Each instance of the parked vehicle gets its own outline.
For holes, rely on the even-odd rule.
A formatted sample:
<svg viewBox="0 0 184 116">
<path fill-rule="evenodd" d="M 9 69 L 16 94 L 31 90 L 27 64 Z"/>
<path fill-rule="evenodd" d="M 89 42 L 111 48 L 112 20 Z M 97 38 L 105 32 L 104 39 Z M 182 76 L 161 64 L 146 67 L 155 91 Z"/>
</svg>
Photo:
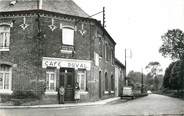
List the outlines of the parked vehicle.
<svg viewBox="0 0 184 116">
<path fill-rule="evenodd" d="M 147 94 L 151 94 L 153 93 L 149 90 L 148 89 Z"/>
<path fill-rule="evenodd" d="M 131 97 L 129 98 L 134 99 L 134 95 L 133 92 L 132 87 L 128 86 L 124 86 L 126 87 L 123 87 L 123 92 L 121 93 L 123 93 L 121 97 L 122 98 L 126 98 L 124 97 L 128 98 Z"/>
</svg>

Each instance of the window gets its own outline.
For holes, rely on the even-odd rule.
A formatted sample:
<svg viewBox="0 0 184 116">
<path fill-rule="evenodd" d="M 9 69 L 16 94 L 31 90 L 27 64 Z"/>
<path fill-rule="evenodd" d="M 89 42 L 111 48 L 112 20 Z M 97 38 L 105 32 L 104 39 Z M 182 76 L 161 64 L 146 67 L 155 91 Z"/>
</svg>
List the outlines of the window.
<svg viewBox="0 0 184 116">
<path fill-rule="evenodd" d="M 114 50 L 112 48 L 111 53 L 111 62 L 113 66 L 114 63 Z"/>
<path fill-rule="evenodd" d="M 0 91 L 1 93 L 5 92 L 3 93 L 9 92 L 7 93 L 12 93 L 11 88 L 11 79 L 12 81 L 11 77 L 12 79 L 11 72 L 11 66 L 3 64 L 1 64 L 0 67 Z"/>
<path fill-rule="evenodd" d="M 74 29 L 66 27 L 65 26 L 62 30 L 62 44 L 67 45 L 74 45 Z"/>
<path fill-rule="evenodd" d="M 111 47 L 107 46 L 107 59 L 109 62 L 110 59 L 110 55 L 111 57 L 110 53 L 111 55 L 110 48 Z"/>
<path fill-rule="evenodd" d="M 46 72 L 46 91 L 56 91 L 56 73 L 55 69 L 49 68 L 48 68 Z"/>
<path fill-rule="evenodd" d="M 105 58 L 107 62 L 108 59 L 108 46 L 106 42 L 105 47 Z"/>
<path fill-rule="evenodd" d="M 80 91 L 86 91 L 86 70 L 80 70 L 78 71 L 77 82 L 79 83 Z"/>
<path fill-rule="evenodd" d="M 0 51 L 8 51 L 9 50 L 10 38 L 10 26 L 8 25 L 0 25 Z"/>
<path fill-rule="evenodd" d="M 108 82 L 107 71 L 105 74 L 105 91 L 108 91 Z"/>
<path fill-rule="evenodd" d="M 94 53 L 94 57 L 95 65 L 98 66 L 99 66 L 99 56 L 95 51 Z"/>
<path fill-rule="evenodd" d="M 114 77 L 115 76 L 111 75 L 111 91 L 114 91 L 114 85 L 115 87 L 114 81 L 115 83 L 114 78 Z"/>
<path fill-rule="evenodd" d="M 99 54 L 102 58 L 102 45 L 103 47 L 102 39 L 103 38 L 99 37 Z"/>
</svg>

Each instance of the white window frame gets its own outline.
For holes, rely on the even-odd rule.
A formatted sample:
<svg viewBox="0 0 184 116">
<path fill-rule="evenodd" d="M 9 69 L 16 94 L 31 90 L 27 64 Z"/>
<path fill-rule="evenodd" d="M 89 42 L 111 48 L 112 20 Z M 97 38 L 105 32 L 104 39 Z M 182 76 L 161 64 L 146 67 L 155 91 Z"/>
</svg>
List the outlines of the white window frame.
<svg viewBox="0 0 184 116">
<path fill-rule="evenodd" d="M 1 42 L 0 43 L 2 43 L 2 45 L 4 46 L 0 46 L 0 51 L 9 51 L 10 41 L 10 25 L 6 24 L 0 24 L 0 36 L 2 33 L 3 38 L 2 36 L 2 42 Z M 5 30 L 1 29 L 1 27 L 6 27 L 9 29 Z M 5 46 L 5 40 L 8 42 L 6 42 L 7 46 Z M 4 39 L 7 37 L 7 41 L 6 39 Z M 6 37 L 5 37 L 5 36 L 6 36 Z M 1 41 L 1 39 L 0 40 Z"/>
<path fill-rule="evenodd" d="M 80 92 L 84 92 L 83 93 L 87 92 L 86 90 L 87 82 L 86 84 L 86 79 L 87 75 L 86 70 L 82 70 L 84 69 L 80 70 L 79 68 L 77 76 L 77 81 L 79 84 Z M 84 85 L 82 88 L 81 86 L 83 80 Z M 82 74 L 84 77 L 83 78 L 85 79 L 82 79 Z M 82 89 L 83 88 L 85 89 Z"/>
<path fill-rule="evenodd" d="M 99 66 L 99 54 L 95 52 L 94 53 L 94 57 L 95 65 L 98 66 Z"/>
<path fill-rule="evenodd" d="M 54 69 L 50 68 L 52 69 L 48 68 L 46 70 L 46 84 L 47 87 L 47 81 L 48 81 L 48 87 L 49 88 L 46 87 L 46 91 L 45 94 L 57 94 L 56 85 L 56 69 Z M 54 89 L 51 89 L 50 86 L 51 83 L 54 83 Z M 54 75 L 54 80 L 51 79 L 51 75 Z M 50 76 L 48 78 L 49 80 L 47 80 L 47 74 Z"/>
<path fill-rule="evenodd" d="M 75 31 L 74 28 L 69 27 L 65 26 L 67 27 L 63 27 L 62 30 L 62 44 L 65 45 L 69 45 L 73 46 L 74 44 L 74 35 Z M 68 33 L 72 32 L 71 33 L 71 34 Z M 67 33 L 67 34 L 66 35 L 66 33 Z M 66 38 L 67 38 L 67 39 L 66 40 Z"/>
<path fill-rule="evenodd" d="M 12 67 L 8 65 L 6 66 L 9 67 L 9 71 L 4 71 L 0 70 L 0 73 L 3 74 L 3 87 L 1 90 L 0 88 L 0 93 L 5 94 L 12 94 L 13 93 L 12 88 Z M 9 83 L 8 81 L 9 85 L 8 89 L 5 89 L 4 87 L 5 85 L 5 74 L 9 73 L 7 74 L 9 74 Z M 7 64 L 1 64 L 0 66 L 5 65 Z"/>
</svg>

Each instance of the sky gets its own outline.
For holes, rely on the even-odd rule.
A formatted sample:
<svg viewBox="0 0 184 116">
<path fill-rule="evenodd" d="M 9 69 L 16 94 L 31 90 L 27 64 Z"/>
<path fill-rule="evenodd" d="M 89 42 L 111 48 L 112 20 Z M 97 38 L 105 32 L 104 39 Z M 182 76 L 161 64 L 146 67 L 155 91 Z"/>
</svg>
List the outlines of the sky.
<svg viewBox="0 0 184 116">
<path fill-rule="evenodd" d="M 162 43 L 161 36 L 165 34 L 169 29 L 180 29 L 184 31 L 184 0 L 74 0 L 74 2 L 78 4 L 87 14 L 92 15 L 102 10 L 103 6 L 105 6 L 105 13 L 106 27 L 105 27 L 108 32 L 116 42 L 115 55 L 124 65 L 125 59 L 125 49 L 127 49 L 127 70 L 130 71 L 130 70 L 139 71 L 143 68 L 143 72 L 147 64 L 152 61 L 159 61 L 163 70 L 173 61 L 169 58 L 164 58 L 158 51 Z M 92 18 L 94 18 L 98 20 L 102 20 L 103 15 L 100 14 Z"/>
</svg>

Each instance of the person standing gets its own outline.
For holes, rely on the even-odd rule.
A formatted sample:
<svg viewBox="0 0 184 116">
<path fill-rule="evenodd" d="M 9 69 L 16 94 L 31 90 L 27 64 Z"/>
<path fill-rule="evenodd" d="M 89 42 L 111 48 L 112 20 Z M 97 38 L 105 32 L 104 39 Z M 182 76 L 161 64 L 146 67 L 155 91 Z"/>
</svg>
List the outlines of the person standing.
<svg viewBox="0 0 184 116">
<path fill-rule="evenodd" d="M 79 84 L 80 83 L 76 82 L 75 87 L 75 101 L 78 103 L 80 99 L 80 89 Z"/>
<path fill-rule="evenodd" d="M 64 98 L 65 90 L 63 86 L 61 86 L 58 91 L 59 99 L 59 104 L 64 104 Z"/>
</svg>

